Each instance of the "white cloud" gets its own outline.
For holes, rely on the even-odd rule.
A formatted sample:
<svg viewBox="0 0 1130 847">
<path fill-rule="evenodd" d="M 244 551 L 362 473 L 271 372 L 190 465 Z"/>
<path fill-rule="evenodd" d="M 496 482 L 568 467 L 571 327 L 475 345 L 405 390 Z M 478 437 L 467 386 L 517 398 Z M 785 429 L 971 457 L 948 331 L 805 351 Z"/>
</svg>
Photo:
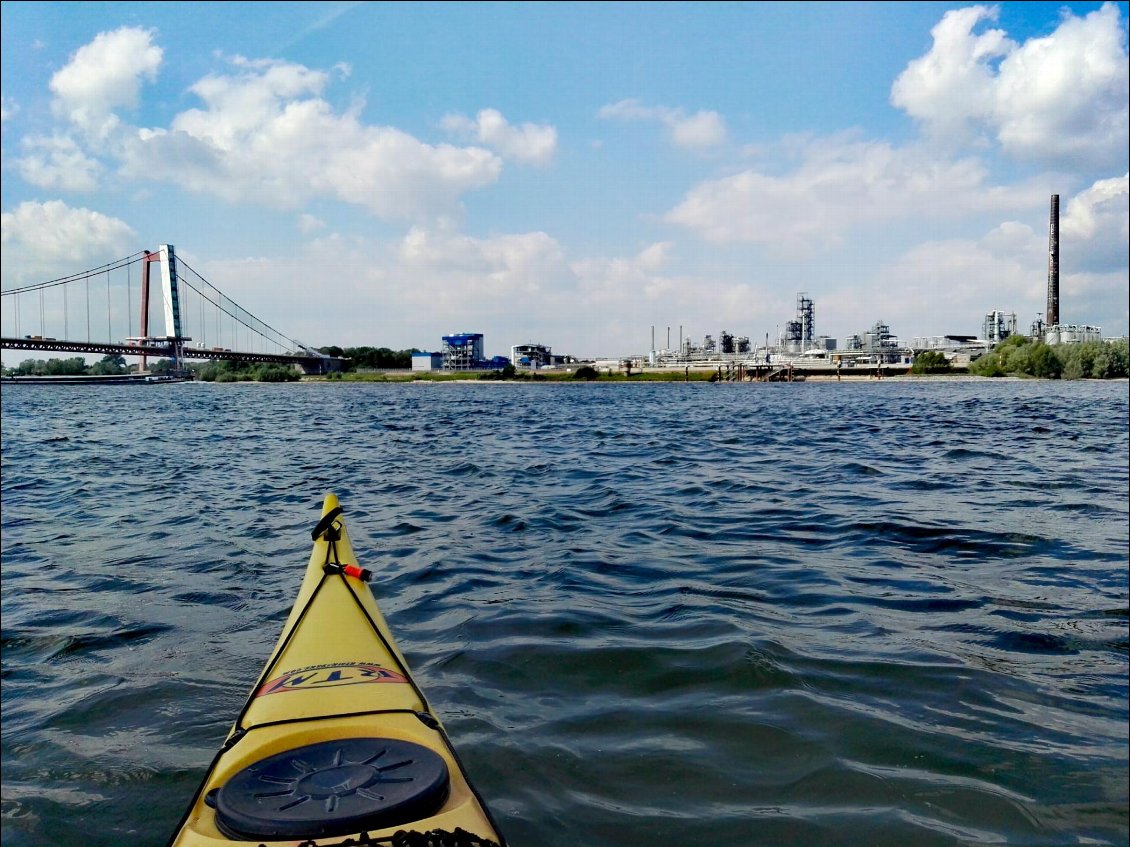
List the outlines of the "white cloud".
<svg viewBox="0 0 1130 847">
<path fill-rule="evenodd" d="M 654 302 L 667 294 L 679 296 L 675 278 L 663 272 L 669 260 L 671 244 L 657 243 L 648 246 L 632 257 L 599 257 L 576 260 L 570 264 L 579 281 L 579 290 L 584 304 L 589 306 L 626 308 L 641 297 Z"/>
<path fill-rule="evenodd" d="M 29 137 L 22 140 L 21 145 L 27 153 L 15 162 L 22 179 L 40 188 L 65 191 L 90 191 L 96 188 L 102 167 L 98 161 L 89 157 L 72 138 L 58 135 L 50 137 Z"/>
<path fill-rule="evenodd" d="M 1126 272 L 1093 273 L 1089 272 L 1061 275 L 1060 312 L 1061 323 L 1099 326 L 1105 338 L 1123 337 L 1130 333 L 1130 297 L 1128 293 Z"/>
<path fill-rule="evenodd" d="M 1037 313 L 1043 311 L 1043 298 L 1046 291 L 1046 238 L 1021 224 L 1004 224 L 979 239 L 949 239 L 921 243 L 879 269 L 865 288 L 838 292 L 831 302 L 837 314 L 846 309 L 864 329 L 866 313 L 883 318 L 904 341 L 910 342 L 914 336 L 937 335 L 948 333 L 978 334 L 982 317 L 995 309 L 1015 314 L 1019 331 L 1026 332 Z"/>
<path fill-rule="evenodd" d="M 688 117 L 676 119 L 669 124 L 673 141 L 679 148 L 698 149 L 712 147 L 722 144 L 726 138 L 725 123 L 718 113 L 711 111 L 700 111 Z"/>
<path fill-rule="evenodd" d="M 1128 97 L 1130 72 L 1119 6 L 1109 3 L 1082 18 L 1066 13 L 1053 34 L 1018 45 L 997 28 L 974 34 L 979 23 L 997 20 L 997 7 L 976 6 L 947 12 L 932 32 L 934 43 L 928 54 L 911 62 L 892 86 L 891 103 L 920 121 L 932 138 L 963 144 L 977 137 L 995 140 L 1003 151 L 1017 158 L 1059 166 L 1124 167 L 1128 141 Z"/>
<path fill-rule="evenodd" d="M 1125 163 L 1128 139 L 1128 98 L 1130 94 L 1130 73 L 1120 12 L 1116 4 L 1110 3 L 1082 18 L 1068 16 L 1051 36 L 1026 42 L 1001 63 L 993 119 L 1003 149 L 1019 157 L 1068 164 L 1083 158 L 1109 166 Z"/>
<path fill-rule="evenodd" d="M 717 322 L 733 318 L 735 332 L 752 299 L 748 285 L 685 277 L 673 271 L 673 244 L 654 242 L 628 257 L 600 257 L 568 262 L 558 241 L 540 231 L 477 239 L 450 229 L 415 226 L 399 240 L 388 242 L 331 236 L 306 244 L 298 255 L 250 260 L 213 259 L 192 265 L 222 290 L 241 290 L 240 304 L 307 343 L 438 349 L 441 335 L 461 331 L 484 332 L 488 354 L 507 354 L 512 344 L 528 341 L 550 344 L 556 352 L 578 355 L 613 355 L 646 350 L 650 325 L 685 322 L 699 335 L 718 331 Z M 319 297 L 307 307 L 285 319 L 272 316 L 279 303 L 308 300 L 309 278 L 328 276 L 337 280 L 334 298 Z"/>
<path fill-rule="evenodd" d="M 233 203 L 254 203 L 279 208 L 295 208 L 314 198 L 328 198 L 360 206 L 377 216 L 390 219 L 430 218 L 458 213 L 461 194 L 495 183 L 501 171 L 502 160 L 483 148 L 426 144 L 395 128 L 365 125 L 359 118 L 360 105 L 340 114 L 319 96 L 329 80 L 326 74 L 285 62 L 236 60 L 237 74 L 204 78 L 191 89 L 206 105 L 177 115 L 169 129 L 141 130 L 126 152 L 123 173 L 140 178 L 166 180 L 196 192 L 213 194 Z"/>
<path fill-rule="evenodd" d="M 982 21 L 997 19 L 998 9 L 979 5 L 946 12 L 941 21 L 930 31 L 935 43 L 928 54 L 911 62 L 892 85 L 891 102 L 925 124 L 934 133 L 950 137 L 961 137 L 968 131 L 970 122 L 986 120 L 993 110 L 994 61 L 1009 54 L 1016 46 L 1002 30 L 993 29 L 976 36 L 972 31 Z"/>
<path fill-rule="evenodd" d="M 124 27 L 115 31 L 101 33 L 89 44 L 76 51 L 68 64 L 54 75 L 49 86 L 56 96 L 54 109 L 91 138 L 105 139 L 119 125 L 116 109 L 137 107 L 142 80 L 154 80 L 163 58 L 163 50 L 152 43 L 153 30 Z"/>
<path fill-rule="evenodd" d="M 311 235 L 317 232 L 325 230 L 326 226 L 325 222 L 316 216 L 306 213 L 299 215 L 298 227 L 300 232 L 304 235 Z"/>
<path fill-rule="evenodd" d="M 463 331 L 484 332 L 489 355 L 508 353 L 509 345 L 534 338 L 564 341 L 563 333 L 546 331 L 548 326 L 573 329 L 574 313 L 567 293 L 576 283 L 556 241 L 541 231 L 487 238 L 474 238 L 443 227 L 414 226 L 401 238 L 390 242 L 332 235 L 304 244 L 299 252 L 281 257 L 231 260 L 219 257 L 192 264 L 223 291 L 240 290 L 240 304 L 307 344 L 378 345 L 400 348 L 438 349 L 441 334 Z M 310 278 L 334 278 L 334 296 L 309 299 Z M 287 318 L 273 318 L 282 302 L 307 303 L 298 313 L 287 309 Z"/>
<path fill-rule="evenodd" d="M 577 297 L 567 332 L 574 337 L 579 333 L 588 341 L 588 352 L 606 356 L 646 352 L 651 346 L 653 330 L 655 346 L 660 349 L 677 349 L 681 341 L 691 339 L 700 344 L 706 335 L 716 336 L 722 330 L 739 337 L 751 337 L 764 327 L 765 305 L 773 295 L 764 286 L 750 285 L 746 274 L 717 274 L 696 265 L 694 271 L 686 272 L 673 243 L 659 242 L 648 245 L 632 256 L 598 256 L 575 260 L 569 264 L 577 278 Z M 598 339 L 604 339 L 604 347 L 598 345 Z"/>
<path fill-rule="evenodd" d="M 13 99 L 5 95 L 0 95 L 0 122 L 6 122 L 17 115 L 19 112 L 19 104 Z"/>
<path fill-rule="evenodd" d="M 413 227 L 397 246 L 395 256 L 400 272 L 413 280 L 408 297 L 417 304 L 435 307 L 466 306 L 472 299 L 481 302 L 499 302 L 522 296 L 542 295 L 567 272 L 560 245 L 543 231 L 481 239 L 453 232 Z"/>
<path fill-rule="evenodd" d="M 676 146 L 686 149 L 704 149 L 718 146 L 726 142 L 727 132 L 724 120 L 717 112 L 702 110 L 688 116 L 684 110 L 661 106 L 651 107 L 643 106 L 634 98 L 601 107 L 597 115 L 604 119 L 658 121 L 668 128 L 672 141 Z"/>
<path fill-rule="evenodd" d="M 125 222 L 85 208 L 73 208 L 60 201 L 20 203 L 13 211 L 0 214 L 0 236 L 3 246 L 0 256 L 6 289 L 49 278 L 57 272 L 69 273 L 89 262 L 98 263 L 130 253 L 137 233 Z"/>
<path fill-rule="evenodd" d="M 55 112 L 81 133 L 87 149 L 61 135 L 49 140 L 32 138 L 27 156 L 15 163 L 26 180 L 41 187 L 76 190 L 92 188 L 100 170 L 116 159 L 122 177 L 173 183 L 188 191 L 213 195 L 232 203 L 245 203 L 292 210 L 315 198 L 334 200 L 362 207 L 379 218 L 407 220 L 433 220 L 461 215 L 461 195 L 497 182 L 503 161 L 485 148 L 425 143 L 398 129 L 364 123 L 360 117 L 364 104 L 358 101 L 342 112 L 323 99 L 331 74 L 286 61 L 230 59 L 231 73 L 208 75 L 189 88 L 204 105 L 177 114 L 167 127 L 130 128 L 118 110 L 136 107 L 143 80 L 155 78 L 163 57 L 151 30 L 127 27 L 100 34 L 51 79 Z M 529 125 L 511 127 L 496 113 L 483 113 L 479 132 L 514 158 L 541 163 L 551 157 L 556 145 L 555 129 Z M 349 76 L 349 67 L 340 64 L 333 70 L 343 78 Z"/>
<path fill-rule="evenodd" d="M 506 158 L 529 164 L 542 165 L 548 164 L 555 155 L 557 147 L 557 132 L 553 126 L 524 123 L 519 127 L 510 124 L 498 110 L 486 109 L 480 111 L 473 120 L 463 115 L 454 114 L 446 116 L 441 124 L 444 129 L 463 138 L 485 145 Z"/>
<path fill-rule="evenodd" d="M 882 316 L 905 341 L 914 335 L 979 331 L 981 317 L 997 309 L 1016 316 L 1018 331 L 1027 333 L 1033 320 L 1046 309 L 1048 232 L 1017 221 L 1005 221 L 976 239 L 948 239 L 923 242 L 881 266 L 869 281 L 836 291 L 820 299 L 825 312 L 860 320 L 866 317 L 859 304 L 864 303 L 873 315 Z M 1127 177 L 1100 182 L 1067 201 L 1061 220 L 1061 319 L 1065 322 L 1104 325 L 1109 334 L 1126 333 L 1129 291 L 1125 266 L 1127 241 Z"/>
<path fill-rule="evenodd" d="M 1070 199 L 1063 211 L 1060 228 L 1061 250 L 1080 271 L 1107 272 L 1121 269 L 1124 287 L 1127 256 L 1127 246 L 1130 242 L 1130 173 L 1121 177 L 1095 182 L 1091 187 Z"/>
<path fill-rule="evenodd" d="M 970 212 L 990 208 L 1012 208 L 1032 196 L 1030 191 L 995 189 L 985 185 L 987 175 L 984 166 L 973 158 L 949 162 L 919 148 L 896 148 L 885 142 L 858 141 L 850 135 L 799 141 L 791 152 L 800 162 L 792 172 L 772 174 L 751 169 L 693 186 L 681 203 L 666 214 L 665 221 L 693 230 L 705 239 L 716 244 L 762 244 L 778 255 L 803 255 L 844 245 L 850 234 L 878 222 L 903 222 L 912 217 L 936 222 L 941 218 L 957 219 Z"/>
<path fill-rule="evenodd" d="M 577 280 L 580 305 L 594 308 L 617 320 L 633 320 L 640 326 L 659 315 L 680 315 L 697 318 L 700 324 L 721 320 L 749 311 L 749 288 L 745 283 L 680 272 L 673 242 L 656 242 L 629 256 L 600 256 L 574 260 L 569 264 Z M 719 312 L 708 318 L 704 314 L 714 310 Z"/>
</svg>

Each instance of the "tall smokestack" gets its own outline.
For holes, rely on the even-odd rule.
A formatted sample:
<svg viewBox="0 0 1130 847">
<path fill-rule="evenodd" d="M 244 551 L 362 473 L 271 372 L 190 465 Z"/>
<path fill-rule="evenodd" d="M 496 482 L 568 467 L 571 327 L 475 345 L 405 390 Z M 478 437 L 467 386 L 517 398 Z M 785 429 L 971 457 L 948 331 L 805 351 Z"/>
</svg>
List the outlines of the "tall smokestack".
<svg viewBox="0 0 1130 847">
<path fill-rule="evenodd" d="M 1045 320 L 1048 327 L 1058 325 L 1060 321 L 1059 304 L 1059 194 L 1052 194 L 1050 205 L 1048 280 L 1047 303 Z"/>
</svg>

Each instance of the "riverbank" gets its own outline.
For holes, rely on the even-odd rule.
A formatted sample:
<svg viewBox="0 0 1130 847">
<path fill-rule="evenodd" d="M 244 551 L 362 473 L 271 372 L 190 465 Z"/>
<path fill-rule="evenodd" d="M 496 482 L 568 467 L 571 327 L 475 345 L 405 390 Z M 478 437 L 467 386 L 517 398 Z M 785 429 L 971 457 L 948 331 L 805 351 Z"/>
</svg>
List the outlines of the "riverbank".
<svg viewBox="0 0 1130 847">
<path fill-rule="evenodd" d="M 467 371 L 454 372 L 436 371 L 415 372 L 402 370 L 303 376 L 302 382 L 373 382 L 390 383 L 471 381 L 529 383 L 596 382 L 600 383 L 655 382 L 788 382 L 821 381 L 868 382 L 905 379 L 939 378 L 968 375 L 966 370 L 956 370 L 948 374 L 911 374 L 904 365 L 877 373 L 874 369 L 838 373 L 824 370 L 794 369 L 791 374 L 785 368 L 769 372 L 720 372 L 716 369 L 646 369 L 630 372 L 599 372 L 587 378 L 571 370 L 542 370 L 530 372 L 518 372 L 511 376 L 501 376 L 499 372 Z"/>
</svg>

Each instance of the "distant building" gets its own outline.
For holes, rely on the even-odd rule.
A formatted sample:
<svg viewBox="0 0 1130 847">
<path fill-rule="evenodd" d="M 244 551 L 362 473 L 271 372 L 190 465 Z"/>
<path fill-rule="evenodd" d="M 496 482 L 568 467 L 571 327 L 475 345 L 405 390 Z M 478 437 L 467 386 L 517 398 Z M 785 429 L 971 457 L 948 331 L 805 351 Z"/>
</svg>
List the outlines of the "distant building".
<svg viewBox="0 0 1130 847">
<path fill-rule="evenodd" d="M 871 329 L 859 335 L 854 335 L 845 339 L 841 349 L 845 351 L 873 354 L 878 362 L 898 362 L 901 351 L 901 345 L 898 338 L 892 334 L 888 325 L 881 321 L 877 321 Z"/>
<path fill-rule="evenodd" d="M 412 371 L 422 371 L 420 372 L 441 370 L 443 367 L 443 354 L 436 352 L 412 352 Z"/>
<path fill-rule="evenodd" d="M 814 342 L 814 346 L 816 350 L 831 351 L 835 351 L 837 348 L 837 343 L 836 339 L 825 335 L 815 337 Z"/>
<path fill-rule="evenodd" d="M 441 368 L 446 371 L 499 370 L 509 364 L 509 359 L 503 356 L 497 356 L 487 359 L 484 352 L 484 337 L 482 333 L 457 333 L 442 337 L 442 351 L 438 354 L 441 358 Z"/>
<path fill-rule="evenodd" d="M 1046 328 L 1044 334 L 1044 342 L 1050 345 L 1079 343 L 1102 340 L 1101 327 L 1085 325 L 1053 325 Z"/>
<path fill-rule="evenodd" d="M 545 345 L 530 343 L 511 346 L 511 361 L 516 368 L 522 368 L 537 369 L 551 364 L 553 359 L 551 348 Z"/>
<path fill-rule="evenodd" d="M 987 314 L 984 319 L 982 329 L 982 338 L 992 344 L 1000 343 L 1017 332 L 1016 314 L 1007 317 L 1003 311 L 994 311 Z"/>
<path fill-rule="evenodd" d="M 459 333 L 442 337 L 443 346 L 442 353 L 444 370 L 452 371 L 475 370 L 484 368 L 486 364 L 484 350 L 484 338 L 482 333 Z"/>
</svg>

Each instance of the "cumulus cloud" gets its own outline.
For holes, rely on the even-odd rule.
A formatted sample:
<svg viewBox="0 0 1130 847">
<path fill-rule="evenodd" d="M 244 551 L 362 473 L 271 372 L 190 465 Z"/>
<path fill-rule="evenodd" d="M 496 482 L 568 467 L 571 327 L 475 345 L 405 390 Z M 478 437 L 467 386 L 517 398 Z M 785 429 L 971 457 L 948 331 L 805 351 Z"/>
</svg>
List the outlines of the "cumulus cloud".
<svg viewBox="0 0 1130 847">
<path fill-rule="evenodd" d="M 825 299 L 838 314 L 851 314 L 859 302 L 884 303 L 890 325 L 908 328 L 914 333 L 979 332 L 973 321 L 996 309 L 1016 317 L 1018 331 L 1025 332 L 1046 307 L 1048 230 L 1018 221 L 1004 221 L 979 238 L 931 240 L 920 243 L 880 268 L 866 291 L 853 287 Z M 1124 326 L 1129 295 L 1125 267 L 1128 219 L 1127 202 L 1128 177 L 1098 182 L 1067 201 L 1061 220 L 1061 316 L 1064 322 L 1100 324 L 1112 318 Z M 963 316 L 964 322 L 938 328 L 938 316 Z M 883 296 L 889 291 L 898 291 L 898 299 Z"/>
<path fill-rule="evenodd" d="M 724 120 L 717 112 L 702 110 L 688 116 L 683 109 L 658 106 L 652 107 L 644 106 L 634 99 L 627 99 L 601 108 L 598 113 L 600 118 L 630 121 L 657 121 L 666 126 L 670 133 L 672 142 L 677 146 L 686 149 L 704 149 L 718 146 L 726 142 L 727 132 Z"/>
<path fill-rule="evenodd" d="M 973 34 L 974 27 L 983 21 L 998 19 L 998 9 L 982 6 L 947 11 L 941 21 L 931 31 L 934 43 L 929 53 L 909 64 L 892 85 L 891 102 L 925 124 L 936 133 L 947 136 L 959 136 L 968 131 L 970 122 L 987 120 L 993 110 L 995 69 L 992 62 L 1009 54 L 1016 46 L 1001 29 L 993 29 L 978 35 Z"/>
<path fill-rule="evenodd" d="M 360 206 L 377 216 L 390 219 L 409 219 L 457 213 L 461 194 L 495 183 L 502 169 L 501 159 L 483 148 L 427 144 L 396 128 L 367 125 L 359 119 L 359 106 L 340 114 L 321 96 L 330 76 L 289 62 L 238 60 L 233 75 L 212 75 L 191 87 L 205 106 L 178 114 L 168 129 L 141 130 L 129 148 L 122 171 L 138 178 L 172 180 L 192 191 L 213 194 L 231 202 L 252 202 L 280 208 L 295 208 L 312 198 L 325 197 Z"/>
<path fill-rule="evenodd" d="M 298 225 L 299 231 L 305 235 L 311 235 L 325 229 L 327 224 L 316 216 L 306 213 L 299 215 Z"/>
<path fill-rule="evenodd" d="M 657 348 L 676 350 L 682 341 L 693 338 L 701 342 L 705 336 L 724 331 L 748 338 L 752 330 L 751 322 L 771 298 L 771 293 L 750 284 L 744 276 L 719 275 L 696 265 L 692 271 L 686 271 L 673 242 L 655 242 L 630 255 L 593 256 L 572 261 L 570 266 L 577 279 L 577 303 L 584 308 L 586 326 L 583 331 L 591 338 L 611 341 L 611 351 L 639 353 L 648 350 L 653 340 Z M 577 328 L 569 328 L 568 333 L 576 335 Z"/>
<path fill-rule="evenodd" d="M 1097 272 L 1108 272 L 1120 269 L 1125 274 L 1127 247 L 1130 242 L 1130 173 L 1117 178 L 1097 181 L 1089 188 L 1079 193 L 1066 204 L 1060 224 L 1061 251 L 1066 251 L 1072 265 L 1080 271 Z"/>
<path fill-rule="evenodd" d="M 666 241 L 649 244 L 632 255 L 593 256 L 574 260 L 569 264 L 577 281 L 577 289 L 581 304 L 594 308 L 607 317 L 635 323 L 637 333 L 646 323 L 648 313 L 702 318 L 703 313 L 717 309 L 714 319 L 748 312 L 750 302 L 749 287 L 744 283 L 718 278 L 710 274 L 686 273 L 677 259 L 675 243 Z"/>
<path fill-rule="evenodd" d="M 1038 312 L 1042 312 L 1046 281 L 1046 236 L 1023 224 L 1007 223 L 991 230 L 979 239 L 944 239 L 920 243 L 878 269 L 870 283 L 862 289 L 843 290 L 822 301 L 838 314 L 854 315 L 861 328 L 868 314 L 859 307 L 864 302 L 872 316 L 881 316 L 904 341 L 910 342 L 916 337 L 949 333 L 978 334 L 983 317 L 996 309 L 1015 316 L 1019 331 L 1026 332 Z"/>
<path fill-rule="evenodd" d="M 885 142 L 858 140 L 850 135 L 797 141 L 789 154 L 800 161 L 791 172 L 771 173 L 750 169 L 692 186 L 681 203 L 665 215 L 666 221 L 695 231 L 706 240 L 718 244 L 761 244 L 782 255 L 806 254 L 843 245 L 850 232 L 872 223 L 919 217 L 937 220 L 940 215 L 954 218 L 972 211 L 1015 206 L 1020 196 L 1030 198 L 1032 192 L 999 190 L 986 186 L 987 172 L 981 163 L 972 159 L 946 161 L 918 148 L 897 148 Z"/>
<path fill-rule="evenodd" d="M 511 125 L 499 111 L 492 109 L 480 110 L 474 119 L 456 114 L 446 116 L 441 124 L 444 129 L 463 138 L 482 144 L 495 151 L 505 158 L 536 165 L 547 165 L 554 157 L 557 147 L 557 132 L 553 126 L 524 123 L 520 126 Z"/>
<path fill-rule="evenodd" d="M 131 128 L 121 112 L 136 106 L 143 81 L 155 79 L 163 57 L 152 30 L 127 27 L 100 34 L 51 79 L 55 111 L 73 131 L 73 141 L 62 135 L 30 141 L 25 156 L 15 164 L 27 180 L 42 187 L 75 190 L 92 188 L 101 170 L 114 161 L 121 176 L 174 183 L 189 191 L 213 195 L 232 203 L 248 203 L 292 210 L 317 197 L 354 204 L 383 219 L 432 220 L 461 215 L 461 196 L 498 181 L 503 159 L 484 147 L 426 143 L 396 128 L 365 123 L 361 118 L 362 102 L 340 111 L 324 99 L 332 74 L 285 61 L 230 58 L 227 71 L 206 76 L 188 89 L 203 105 L 177 114 L 167 127 Z M 511 127 L 499 114 L 483 112 L 475 132 L 513 158 L 536 163 L 546 162 L 556 147 L 556 133 L 551 127 Z M 349 75 L 348 66 L 333 69 L 343 78 Z"/>
<path fill-rule="evenodd" d="M 416 225 L 400 238 L 390 241 L 332 234 L 303 243 L 297 254 L 235 261 L 225 259 L 202 263 L 205 275 L 222 290 L 240 289 L 242 302 L 255 312 L 254 302 L 275 303 L 281 293 L 292 293 L 297 301 L 308 295 L 310 277 L 334 276 L 337 286 L 335 298 L 319 298 L 317 305 L 286 321 L 287 332 L 308 343 L 354 345 L 379 343 L 397 348 L 438 349 L 441 335 L 461 331 L 484 332 L 490 355 L 509 353 L 509 346 L 531 338 L 562 337 L 560 332 L 547 333 L 545 327 L 556 324 L 575 329 L 568 293 L 576 284 L 557 241 L 542 231 L 478 238 L 462 234 L 448 226 Z"/>
<path fill-rule="evenodd" d="M 1128 141 L 1128 101 L 1130 73 L 1123 20 L 1117 4 L 1109 3 L 1082 18 L 1066 13 L 1053 34 L 1017 45 L 998 29 L 974 32 L 981 23 L 997 20 L 997 7 L 977 6 L 949 11 L 932 31 L 934 42 L 929 53 L 911 62 L 893 84 L 890 102 L 920 121 L 932 137 L 953 143 L 966 143 L 977 138 L 995 141 L 1003 151 L 1019 159 L 1063 166 L 1085 162 L 1102 167 L 1124 167 Z"/>
<path fill-rule="evenodd" d="M 90 191 L 96 188 L 102 167 L 98 161 L 89 157 L 72 138 L 60 135 L 49 137 L 31 137 L 23 139 L 21 144 L 26 154 L 15 163 L 22 178 L 28 182 L 41 188 L 65 191 Z"/>
<path fill-rule="evenodd" d="M 559 244 L 544 232 L 515 234 L 483 239 L 440 229 L 432 230 L 417 226 L 412 228 L 400 242 L 394 254 L 399 268 L 413 279 L 412 298 L 422 305 L 441 307 L 445 305 L 467 305 L 470 299 L 500 301 L 515 297 L 542 293 L 552 283 L 559 280 L 565 269 L 563 253 Z"/>
<path fill-rule="evenodd" d="M 99 33 L 91 43 L 80 48 L 71 58 L 70 62 L 51 78 L 50 87 L 56 98 L 53 105 L 57 113 L 90 137 L 101 139 L 108 137 L 120 123 L 115 110 L 137 107 L 142 81 L 155 79 L 163 57 L 162 49 L 152 43 L 154 31 L 133 27 L 124 27 L 115 31 Z"/>
<path fill-rule="evenodd" d="M 657 299 L 674 289 L 674 280 L 663 272 L 672 246 L 668 243 L 657 243 L 647 247 L 634 256 L 622 257 L 599 257 L 576 260 L 572 264 L 573 271 L 577 276 L 581 293 L 586 304 L 606 307 L 614 305 L 623 306 L 642 296 L 650 300 Z"/>
<path fill-rule="evenodd" d="M 136 235 L 132 228 L 121 220 L 84 208 L 73 208 L 59 200 L 44 202 L 22 202 L 13 211 L 0 214 L 0 239 L 3 245 L 0 257 L 6 289 L 50 277 L 55 271 L 72 272 L 77 267 L 85 267 L 86 262 L 97 263 L 106 261 L 107 257 L 115 258 L 129 252 Z"/>
</svg>

